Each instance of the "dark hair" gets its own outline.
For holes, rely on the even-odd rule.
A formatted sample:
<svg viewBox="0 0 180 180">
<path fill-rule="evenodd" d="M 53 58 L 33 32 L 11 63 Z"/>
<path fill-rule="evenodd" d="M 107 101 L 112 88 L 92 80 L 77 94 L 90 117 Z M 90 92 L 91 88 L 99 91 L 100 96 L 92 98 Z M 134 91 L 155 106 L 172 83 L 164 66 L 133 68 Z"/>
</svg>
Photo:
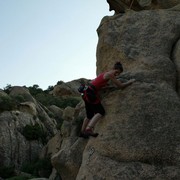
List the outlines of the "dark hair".
<svg viewBox="0 0 180 180">
<path fill-rule="evenodd" d="M 120 70 L 123 71 L 123 67 L 121 63 L 120 62 L 116 62 L 114 65 L 114 69 L 116 70 Z"/>
</svg>

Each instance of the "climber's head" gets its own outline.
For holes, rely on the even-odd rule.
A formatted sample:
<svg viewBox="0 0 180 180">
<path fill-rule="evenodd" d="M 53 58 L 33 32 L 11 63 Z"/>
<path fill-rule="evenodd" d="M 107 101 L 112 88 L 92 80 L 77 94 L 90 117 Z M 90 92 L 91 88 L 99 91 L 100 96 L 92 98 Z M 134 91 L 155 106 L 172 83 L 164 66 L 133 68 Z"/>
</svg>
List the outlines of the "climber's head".
<svg viewBox="0 0 180 180">
<path fill-rule="evenodd" d="M 116 62 L 114 65 L 113 69 L 116 70 L 116 74 L 114 75 L 119 75 L 122 71 L 123 73 L 123 67 L 121 63 L 122 62 Z"/>
</svg>

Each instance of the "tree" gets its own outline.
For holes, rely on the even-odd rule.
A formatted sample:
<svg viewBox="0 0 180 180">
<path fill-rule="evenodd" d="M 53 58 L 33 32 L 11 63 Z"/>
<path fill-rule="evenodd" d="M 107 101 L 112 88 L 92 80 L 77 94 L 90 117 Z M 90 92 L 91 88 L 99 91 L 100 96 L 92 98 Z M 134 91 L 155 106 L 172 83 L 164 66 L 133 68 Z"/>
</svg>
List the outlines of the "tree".
<svg viewBox="0 0 180 180">
<path fill-rule="evenodd" d="M 58 81 L 56 85 L 60 85 L 64 83 L 62 80 L 60 81 Z"/>
<path fill-rule="evenodd" d="M 54 88 L 54 86 L 48 86 L 47 90 L 45 91 L 49 92 L 53 90 Z"/>
<path fill-rule="evenodd" d="M 6 84 L 8 85 L 3 89 L 5 93 L 6 92 L 8 95 L 10 91 L 10 89 L 13 87 L 9 84 Z"/>
<path fill-rule="evenodd" d="M 33 86 L 28 88 L 32 96 L 33 95 L 34 96 L 38 94 L 43 92 L 43 91 L 40 87 L 39 89 L 39 85 L 36 84 L 34 85 Z"/>
</svg>

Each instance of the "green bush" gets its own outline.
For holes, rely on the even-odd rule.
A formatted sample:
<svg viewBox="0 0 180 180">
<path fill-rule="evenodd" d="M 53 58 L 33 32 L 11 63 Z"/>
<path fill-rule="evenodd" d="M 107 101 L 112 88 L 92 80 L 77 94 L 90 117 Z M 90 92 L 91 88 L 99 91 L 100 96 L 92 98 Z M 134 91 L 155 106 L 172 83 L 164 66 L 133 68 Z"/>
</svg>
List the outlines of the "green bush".
<svg viewBox="0 0 180 180">
<path fill-rule="evenodd" d="M 68 106 L 73 107 L 74 107 L 82 100 L 80 98 L 74 97 L 66 97 L 68 98 L 63 98 L 62 101 L 62 108 L 64 108 Z"/>
<path fill-rule="evenodd" d="M 32 96 L 29 94 L 24 93 L 24 94 L 13 95 L 9 95 L 18 103 L 20 103 L 28 101 L 32 101 Z"/>
<path fill-rule="evenodd" d="M 50 118 L 55 118 L 55 115 L 51 112 L 50 111 L 47 113 Z"/>
<path fill-rule="evenodd" d="M 18 105 L 23 102 L 27 101 L 31 101 L 32 99 L 31 95 L 27 94 L 19 94 L 21 95 L 11 96 L 12 95 L 2 96 L 0 98 L 0 112 L 7 111 L 15 110 L 18 109 Z"/>
<path fill-rule="evenodd" d="M 33 85 L 33 86 L 28 88 L 29 91 L 31 95 L 35 96 L 36 95 L 40 93 L 43 93 L 43 91 L 40 87 L 39 89 L 39 85 Z"/>
<path fill-rule="evenodd" d="M 36 163 L 36 161 L 32 161 L 34 162 L 28 162 L 23 164 L 21 168 L 21 171 L 31 174 L 34 176 L 38 176 L 38 173 L 35 165 Z"/>
<path fill-rule="evenodd" d="M 26 101 L 24 96 L 22 95 L 18 95 L 13 97 L 12 97 L 17 103 L 21 103 Z"/>
<path fill-rule="evenodd" d="M 50 158 L 46 158 L 42 159 L 39 159 L 36 163 L 36 168 L 40 170 L 48 170 L 46 171 L 51 170 L 52 170 L 52 166 L 51 163 Z"/>
<path fill-rule="evenodd" d="M 57 130 L 61 130 L 61 129 L 63 122 L 63 121 L 59 123 L 58 122 L 56 126 Z"/>
<path fill-rule="evenodd" d="M 30 178 L 23 176 L 15 176 L 7 179 L 8 180 L 26 180 Z M 32 176 L 32 178 L 33 178 L 33 177 Z"/>
<path fill-rule="evenodd" d="M 17 109 L 17 104 L 14 99 L 8 96 L 1 96 L 0 99 L 0 112 L 14 110 L 12 109 Z"/>
<path fill-rule="evenodd" d="M 44 158 L 42 159 L 38 159 L 32 162 L 27 163 L 22 166 L 21 171 L 31 174 L 38 177 L 39 175 L 38 171 L 39 172 L 41 170 L 43 170 L 49 173 L 49 176 L 52 170 L 52 166 L 51 163 L 50 158 Z"/>
<path fill-rule="evenodd" d="M 45 116 L 42 114 L 38 114 L 38 117 L 41 122 L 44 122 L 45 120 Z"/>
<path fill-rule="evenodd" d="M 5 93 L 6 92 L 8 95 L 10 93 L 10 89 L 13 87 L 9 84 L 7 84 L 7 86 L 3 89 Z"/>
<path fill-rule="evenodd" d="M 47 134 L 45 133 L 43 129 L 40 125 L 36 123 L 35 125 L 26 125 L 23 129 L 22 134 L 24 135 L 27 140 L 41 140 L 44 145 L 45 143 Z"/>
<path fill-rule="evenodd" d="M 4 178 L 8 178 L 14 176 L 14 167 L 10 166 L 10 167 L 3 166 L 1 167 L 0 168 L 0 177 Z"/>
</svg>

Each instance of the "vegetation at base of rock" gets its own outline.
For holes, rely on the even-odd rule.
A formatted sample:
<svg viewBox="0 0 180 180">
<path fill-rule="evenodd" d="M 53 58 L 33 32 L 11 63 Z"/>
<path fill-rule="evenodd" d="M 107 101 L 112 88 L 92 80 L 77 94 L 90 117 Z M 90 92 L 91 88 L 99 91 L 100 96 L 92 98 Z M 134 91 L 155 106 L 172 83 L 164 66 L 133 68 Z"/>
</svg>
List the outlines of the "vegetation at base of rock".
<svg viewBox="0 0 180 180">
<path fill-rule="evenodd" d="M 57 123 L 56 128 L 59 130 L 61 130 L 62 125 L 64 121 L 65 120 L 59 117 L 55 117 Z"/>
<path fill-rule="evenodd" d="M 0 177 L 3 178 L 8 178 L 14 176 L 14 167 L 12 166 L 7 167 L 3 166 L 1 167 L 0 168 Z"/>
<path fill-rule="evenodd" d="M 50 176 L 52 170 L 52 166 L 51 163 L 50 158 L 45 158 L 43 159 L 37 159 L 32 162 L 31 162 L 24 164 L 23 165 L 21 169 L 21 171 L 31 174 L 34 176 L 39 177 L 39 175 L 40 177 L 39 172 L 43 170 L 44 171 L 46 172 L 48 177 L 49 177 L 49 174 Z"/>
<path fill-rule="evenodd" d="M 47 134 L 45 133 L 43 129 L 40 125 L 36 123 L 35 125 L 26 125 L 23 129 L 22 133 L 25 137 L 27 140 L 41 140 L 43 144 L 46 142 L 46 138 Z"/>
<path fill-rule="evenodd" d="M 15 176 L 13 177 L 8 178 L 8 180 L 25 180 L 30 179 L 25 176 Z M 32 176 L 32 178 L 33 178 L 33 177 Z"/>
<path fill-rule="evenodd" d="M 14 110 L 12 109 L 17 109 L 17 105 L 16 101 L 12 98 L 8 96 L 4 96 L 0 97 L 0 112 Z"/>
<path fill-rule="evenodd" d="M 44 122 L 45 120 L 45 116 L 41 114 L 38 114 L 38 117 L 41 122 Z"/>
<path fill-rule="evenodd" d="M 34 177 L 40 177 L 40 171 L 44 171 L 44 177 L 47 176 L 48 178 L 52 171 L 52 167 L 51 163 L 50 158 L 46 158 L 42 159 L 37 159 L 31 162 L 29 162 L 25 164 L 21 167 L 21 171 L 32 175 L 32 179 Z M 0 167 L 0 177 L 3 178 L 10 180 L 26 180 L 27 178 L 26 176 L 18 175 L 20 176 L 15 175 L 15 170 L 13 166 L 8 167 L 2 166 L 4 167 Z"/>
</svg>

